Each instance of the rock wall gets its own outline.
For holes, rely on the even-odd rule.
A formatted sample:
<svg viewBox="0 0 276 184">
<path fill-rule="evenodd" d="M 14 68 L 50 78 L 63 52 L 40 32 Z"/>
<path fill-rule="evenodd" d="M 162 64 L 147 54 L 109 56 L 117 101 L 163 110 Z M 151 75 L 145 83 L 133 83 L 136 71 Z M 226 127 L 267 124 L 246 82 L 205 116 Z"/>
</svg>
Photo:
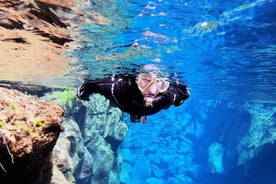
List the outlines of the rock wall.
<svg viewBox="0 0 276 184">
<path fill-rule="evenodd" d="M 90 184 L 94 184 L 118 183 L 121 163 L 118 147 L 124 139 L 128 128 L 122 120 L 123 116 L 122 112 L 117 108 L 110 106 L 109 101 L 102 96 L 96 94 L 92 96 L 90 102 L 83 102 L 76 99 L 75 91 L 56 91 L 50 92 L 46 89 L 44 94 L 38 89 L 42 95 L 39 99 L 37 97 L 26 95 L 15 90 L 9 90 L 4 88 L 0 88 L 0 92 L 1 96 L 0 101 L 0 167 L 0 181 L 6 183 L 14 183 L 19 179 L 24 184 L 31 184 L 35 183 L 48 184 L 68 184 L 73 183 Z M 57 105 L 46 101 L 58 102 L 63 108 Z"/>
<path fill-rule="evenodd" d="M 110 107 L 109 101 L 102 96 L 96 94 L 91 97 L 91 101 L 83 103 L 77 99 L 73 108 L 66 110 L 67 113 L 63 124 L 64 130 L 57 142 L 57 144 L 54 149 L 53 159 L 56 166 L 62 172 L 69 182 L 73 183 L 90 184 L 90 183 L 97 184 L 118 183 L 119 179 L 118 180 L 120 169 L 120 161 L 118 153 L 118 148 L 125 136 L 127 130 L 127 126 L 122 120 L 123 114 L 118 108 Z M 55 172 L 51 183 L 59 183 L 57 178 L 60 176 L 60 172 Z"/>
<path fill-rule="evenodd" d="M 276 160 L 273 156 L 276 152 L 276 147 L 274 143 L 276 139 L 275 132 L 276 109 L 275 104 L 271 103 L 246 102 L 238 101 L 234 102 L 226 101 L 205 100 L 200 102 L 189 101 L 191 108 L 186 110 L 192 115 L 191 120 L 200 122 L 204 130 L 198 137 L 190 135 L 196 148 L 195 156 L 198 163 L 205 164 L 209 167 L 203 167 L 196 179 L 200 183 L 273 183 L 276 181 L 275 172 L 275 166 Z"/>
<path fill-rule="evenodd" d="M 19 181 L 23 184 L 49 183 L 52 175 L 51 152 L 60 134 L 63 130 L 61 124 L 64 111 L 61 107 L 55 104 L 38 100 L 37 98 L 26 95 L 14 90 L 8 90 L 4 88 L 0 88 L 0 167 L 0 179 L 1 183 L 15 183 Z"/>
</svg>

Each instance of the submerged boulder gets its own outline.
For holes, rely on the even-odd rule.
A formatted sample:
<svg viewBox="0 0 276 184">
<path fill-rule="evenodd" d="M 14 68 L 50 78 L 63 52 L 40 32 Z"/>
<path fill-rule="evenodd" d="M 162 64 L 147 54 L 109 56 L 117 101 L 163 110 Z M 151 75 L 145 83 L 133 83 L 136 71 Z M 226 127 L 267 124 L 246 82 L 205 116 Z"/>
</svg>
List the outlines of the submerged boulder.
<svg viewBox="0 0 276 184">
<path fill-rule="evenodd" d="M 212 173 L 222 173 L 224 172 L 223 163 L 223 154 L 224 150 L 222 145 L 220 143 L 214 142 L 209 148 L 208 155 L 209 153 L 208 160 L 210 169 Z"/>
<path fill-rule="evenodd" d="M 102 95 L 97 94 L 93 94 L 90 99 L 91 99 L 87 107 L 87 113 L 85 122 L 82 122 L 85 124 L 83 137 L 87 148 L 89 152 L 93 157 L 94 161 L 93 166 L 93 174 L 91 179 L 92 183 L 99 184 L 111 183 L 115 183 L 119 181 L 120 163 L 118 156 L 118 149 L 120 145 L 124 139 L 128 128 L 122 120 L 123 115 L 121 111 L 117 108 L 111 107 L 109 101 L 105 99 Z"/>
<path fill-rule="evenodd" d="M 276 112 L 276 108 L 274 104 L 263 104 L 247 103 L 243 106 L 249 113 L 251 117 L 251 122 L 246 133 L 245 134 L 239 142 L 237 146 L 238 154 L 239 152 L 238 165 L 240 165 L 245 164 L 247 161 L 253 158 L 258 155 L 259 152 L 263 149 L 266 144 L 272 144 L 275 142 L 276 138 L 275 117 Z"/>
<path fill-rule="evenodd" d="M 4 88 L 0 88 L 0 167 L 0 181 L 4 183 L 16 183 L 16 181 L 20 181 L 20 183 L 49 183 L 52 173 L 51 153 L 55 145 L 60 133 L 64 130 L 61 125 L 64 112 L 62 108 L 56 104 L 38 100 L 38 98 L 21 93 L 15 90 L 9 90 Z"/>
<path fill-rule="evenodd" d="M 53 163 L 57 168 L 58 172 L 53 173 L 52 183 L 55 181 L 59 181 L 61 171 L 68 182 L 86 184 L 95 184 L 118 183 L 121 164 L 120 156 L 118 150 L 119 146 L 123 140 L 127 131 L 127 126 L 122 120 L 123 116 L 122 112 L 117 108 L 110 106 L 109 101 L 99 94 L 92 95 L 89 102 L 85 102 L 75 99 L 72 107 L 70 107 L 64 103 L 60 103 L 61 101 L 55 99 L 50 93 L 45 99 L 50 99 L 60 104 L 66 111 L 63 122 L 64 131 L 58 140 L 53 152 Z"/>
</svg>

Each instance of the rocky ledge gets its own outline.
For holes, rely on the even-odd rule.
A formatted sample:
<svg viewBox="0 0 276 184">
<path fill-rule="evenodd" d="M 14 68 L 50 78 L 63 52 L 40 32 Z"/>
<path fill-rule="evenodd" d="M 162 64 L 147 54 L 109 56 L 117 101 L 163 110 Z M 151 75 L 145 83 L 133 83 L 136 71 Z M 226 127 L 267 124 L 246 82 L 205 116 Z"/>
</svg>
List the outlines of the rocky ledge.
<svg viewBox="0 0 276 184">
<path fill-rule="evenodd" d="M 55 104 L 39 100 L 35 97 L 23 94 L 15 90 L 8 90 L 4 88 L 0 88 L 0 167 L 0 177 L 1 183 L 16 183 L 15 180 L 21 183 L 41 183 L 42 180 L 44 184 L 51 179 L 52 172 L 50 159 L 52 150 L 58 138 L 60 133 L 63 129 L 61 125 L 64 112 L 62 108 Z"/>
</svg>

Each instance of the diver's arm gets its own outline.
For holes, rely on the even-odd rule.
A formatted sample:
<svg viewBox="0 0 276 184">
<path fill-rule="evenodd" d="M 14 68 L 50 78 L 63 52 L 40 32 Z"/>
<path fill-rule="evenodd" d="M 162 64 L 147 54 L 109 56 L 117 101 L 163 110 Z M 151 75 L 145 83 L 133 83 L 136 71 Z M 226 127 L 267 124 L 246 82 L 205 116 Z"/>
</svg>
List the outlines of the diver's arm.
<svg viewBox="0 0 276 184">
<path fill-rule="evenodd" d="M 188 99 L 190 94 L 188 90 L 188 87 L 184 85 L 178 84 L 174 82 L 175 83 L 171 83 L 169 88 L 166 92 L 161 95 L 159 95 L 153 99 L 152 108 L 161 107 L 164 109 L 168 109 L 171 105 L 179 106 L 187 99 Z"/>
<path fill-rule="evenodd" d="M 82 100 L 89 100 L 89 96 L 93 93 L 98 93 L 105 96 L 105 97 L 113 102 L 117 103 L 119 106 L 118 100 L 116 96 L 123 96 L 128 92 L 130 84 L 129 81 L 132 77 L 132 76 L 123 77 L 117 76 L 113 76 L 110 78 L 103 79 L 89 80 L 84 80 L 84 83 L 78 88 L 77 97 Z"/>
<path fill-rule="evenodd" d="M 112 78 L 110 78 L 105 79 L 89 80 L 85 79 L 83 83 L 78 89 L 77 93 L 77 97 L 82 100 L 89 100 L 89 96 L 93 93 L 97 93 L 101 94 L 105 96 L 107 95 L 108 97 L 111 93 L 111 88 L 114 81 L 112 81 Z"/>
</svg>

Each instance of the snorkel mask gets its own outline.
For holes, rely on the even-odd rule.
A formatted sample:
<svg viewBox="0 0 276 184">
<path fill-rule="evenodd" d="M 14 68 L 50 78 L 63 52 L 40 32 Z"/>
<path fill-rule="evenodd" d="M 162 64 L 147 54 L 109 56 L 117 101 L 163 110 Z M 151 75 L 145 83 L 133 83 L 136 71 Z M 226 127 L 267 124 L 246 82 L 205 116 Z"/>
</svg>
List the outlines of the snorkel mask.
<svg viewBox="0 0 276 184">
<path fill-rule="evenodd" d="M 152 73 L 142 73 L 138 75 L 137 79 L 137 83 L 139 90 L 143 93 L 147 91 L 151 92 L 153 94 L 163 93 L 168 89 L 170 84 L 169 82 L 164 79 L 166 78 L 157 77 L 156 74 Z"/>
</svg>

